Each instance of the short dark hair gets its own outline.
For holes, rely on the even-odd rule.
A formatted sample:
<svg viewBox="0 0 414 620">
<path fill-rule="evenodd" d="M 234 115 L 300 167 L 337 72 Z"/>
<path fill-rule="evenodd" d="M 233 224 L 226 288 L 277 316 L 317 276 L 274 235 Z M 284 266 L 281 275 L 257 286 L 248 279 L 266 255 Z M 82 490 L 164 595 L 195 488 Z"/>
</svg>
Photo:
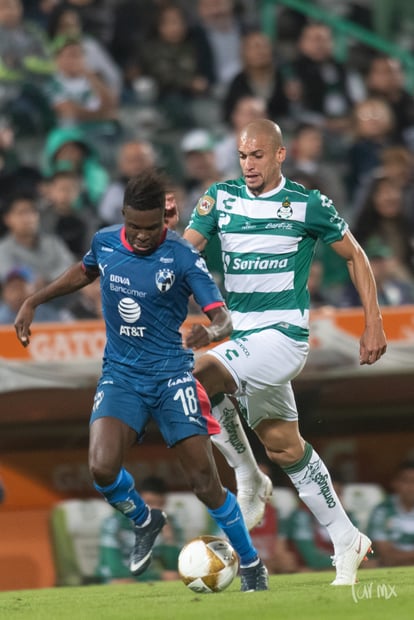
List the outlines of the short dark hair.
<svg viewBox="0 0 414 620">
<path fill-rule="evenodd" d="M 2 209 L 2 215 L 7 215 L 13 208 L 17 202 L 29 202 L 33 204 L 34 208 L 38 209 L 37 208 L 38 195 L 33 191 L 22 189 L 21 191 L 17 190 L 7 196 L 3 204 Z"/>
<path fill-rule="evenodd" d="M 124 195 L 124 206 L 137 210 L 142 211 L 165 208 L 165 198 L 167 182 L 164 174 L 157 170 L 150 168 L 130 178 L 127 184 Z"/>
<path fill-rule="evenodd" d="M 409 470 L 414 470 L 414 459 L 407 459 L 403 461 L 397 466 L 397 475 L 404 471 Z"/>
</svg>

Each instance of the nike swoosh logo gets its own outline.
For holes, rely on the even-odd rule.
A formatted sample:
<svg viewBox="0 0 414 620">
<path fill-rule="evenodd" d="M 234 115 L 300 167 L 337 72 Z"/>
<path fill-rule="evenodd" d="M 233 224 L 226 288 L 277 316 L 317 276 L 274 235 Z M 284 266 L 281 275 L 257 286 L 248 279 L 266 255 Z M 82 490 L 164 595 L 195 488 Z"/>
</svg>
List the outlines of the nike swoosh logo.
<svg viewBox="0 0 414 620">
<path fill-rule="evenodd" d="M 359 539 L 359 543 L 357 549 L 356 548 L 356 552 L 358 555 L 361 551 L 362 538 L 360 535 Z"/>
</svg>

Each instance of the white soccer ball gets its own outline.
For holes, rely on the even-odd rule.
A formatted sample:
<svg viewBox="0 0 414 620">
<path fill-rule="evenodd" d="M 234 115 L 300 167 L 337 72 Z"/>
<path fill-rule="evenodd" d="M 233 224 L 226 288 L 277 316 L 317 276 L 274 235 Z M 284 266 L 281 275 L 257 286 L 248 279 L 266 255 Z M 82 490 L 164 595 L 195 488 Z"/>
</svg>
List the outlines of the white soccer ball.
<svg viewBox="0 0 414 620">
<path fill-rule="evenodd" d="M 219 592 L 227 588 L 237 575 L 239 566 L 238 556 L 228 541 L 223 538 L 205 535 L 192 540 L 183 547 L 178 558 L 178 569 L 181 579 L 188 588 L 197 593 L 206 593 Z"/>
</svg>

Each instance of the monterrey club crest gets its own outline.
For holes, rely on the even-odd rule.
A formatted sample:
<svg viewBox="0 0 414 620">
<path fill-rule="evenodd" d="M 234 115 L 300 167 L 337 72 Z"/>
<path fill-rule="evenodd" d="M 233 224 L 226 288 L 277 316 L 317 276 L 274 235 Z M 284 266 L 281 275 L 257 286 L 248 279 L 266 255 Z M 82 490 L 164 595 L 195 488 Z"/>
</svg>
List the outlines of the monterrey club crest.
<svg viewBox="0 0 414 620">
<path fill-rule="evenodd" d="M 175 280 L 175 273 L 170 269 L 165 268 L 158 270 L 155 276 L 156 284 L 157 287 L 160 292 L 163 293 L 167 292 L 172 286 Z"/>
<path fill-rule="evenodd" d="M 283 219 L 288 219 L 292 217 L 293 213 L 293 211 L 289 199 L 286 197 L 281 206 L 278 208 L 277 213 L 277 217 Z"/>
<path fill-rule="evenodd" d="M 199 215 L 202 216 L 207 215 L 212 209 L 215 203 L 215 199 L 208 195 L 203 195 L 199 200 L 196 208 Z"/>
</svg>

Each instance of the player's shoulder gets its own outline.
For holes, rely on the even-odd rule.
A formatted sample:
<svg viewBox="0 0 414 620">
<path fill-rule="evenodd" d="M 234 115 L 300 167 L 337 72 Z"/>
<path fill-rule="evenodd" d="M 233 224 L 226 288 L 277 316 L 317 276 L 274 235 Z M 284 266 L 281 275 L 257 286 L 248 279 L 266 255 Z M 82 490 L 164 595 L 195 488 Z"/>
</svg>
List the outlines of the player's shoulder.
<svg viewBox="0 0 414 620">
<path fill-rule="evenodd" d="M 319 190 L 315 189 L 309 189 L 300 183 L 287 178 L 286 179 L 282 191 L 289 192 L 296 197 L 297 200 L 308 200 L 310 197 L 319 193 Z"/>
<path fill-rule="evenodd" d="M 167 230 L 166 241 L 168 245 L 171 245 L 177 253 L 184 256 L 192 254 L 198 254 L 198 252 L 192 244 L 186 239 L 181 236 L 176 232 L 172 230 Z"/>
<path fill-rule="evenodd" d="M 236 194 L 242 193 L 246 186 L 243 176 L 235 179 L 220 180 L 210 185 L 204 193 L 204 196 L 208 195 L 213 196 L 217 195 L 218 192 L 223 191 L 230 194 Z"/>
<path fill-rule="evenodd" d="M 122 225 L 120 223 L 115 225 L 107 226 L 99 229 L 93 234 L 92 244 L 95 248 L 100 247 L 101 249 L 106 248 L 114 248 L 120 245 Z"/>
<path fill-rule="evenodd" d="M 301 184 L 290 179 L 286 179 L 282 192 L 287 193 L 291 202 L 305 203 L 308 207 L 312 207 L 311 211 L 316 207 L 318 213 L 321 207 L 330 207 L 333 203 L 328 197 L 322 194 L 318 188 L 307 188 Z"/>
<path fill-rule="evenodd" d="M 120 233 L 122 228 L 122 224 L 113 224 L 115 225 L 106 226 L 99 229 L 94 233 L 94 238 L 101 240 L 114 238 L 119 239 Z"/>
<path fill-rule="evenodd" d="M 243 177 L 236 178 L 238 179 L 221 180 L 210 185 L 200 197 L 195 208 L 195 213 L 203 217 L 215 211 L 215 209 L 219 201 L 225 199 L 236 200 L 241 197 L 246 197 L 246 186 Z"/>
</svg>

